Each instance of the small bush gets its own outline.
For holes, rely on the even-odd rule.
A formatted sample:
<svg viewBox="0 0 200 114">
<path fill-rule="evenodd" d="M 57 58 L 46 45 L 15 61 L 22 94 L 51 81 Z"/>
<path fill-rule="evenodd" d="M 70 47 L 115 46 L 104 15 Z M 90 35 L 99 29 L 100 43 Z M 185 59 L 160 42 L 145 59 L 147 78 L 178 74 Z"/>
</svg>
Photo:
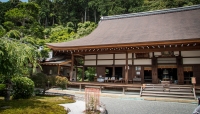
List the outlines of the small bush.
<svg viewBox="0 0 200 114">
<path fill-rule="evenodd" d="M 0 84 L 0 96 L 4 96 L 5 95 L 5 91 L 6 85 L 4 84 Z"/>
<path fill-rule="evenodd" d="M 55 86 L 56 84 L 56 76 L 48 76 L 47 79 L 47 83 L 49 87 Z"/>
<path fill-rule="evenodd" d="M 21 99 L 26 99 L 31 97 L 34 91 L 34 82 L 30 79 L 26 77 L 16 77 L 12 79 L 13 84 L 14 82 L 13 89 L 13 99 L 18 99 L 23 98 Z"/>
<path fill-rule="evenodd" d="M 60 76 L 56 76 L 56 85 L 61 88 L 64 89 L 66 89 L 67 83 L 68 85 L 68 79 L 65 77 Z"/>
<path fill-rule="evenodd" d="M 47 78 L 46 74 L 42 73 L 37 73 L 37 74 L 30 77 L 33 82 L 34 80 L 35 87 L 40 88 L 44 88 L 46 86 Z"/>
</svg>

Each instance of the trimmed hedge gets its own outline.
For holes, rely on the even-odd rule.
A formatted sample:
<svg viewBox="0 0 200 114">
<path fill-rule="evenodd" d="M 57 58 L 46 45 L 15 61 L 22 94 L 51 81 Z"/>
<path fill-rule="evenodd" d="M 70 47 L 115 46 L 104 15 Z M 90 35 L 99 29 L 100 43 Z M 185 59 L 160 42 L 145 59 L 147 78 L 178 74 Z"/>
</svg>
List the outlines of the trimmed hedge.
<svg viewBox="0 0 200 114">
<path fill-rule="evenodd" d="M 30 79 L 26 77 L 16 77 L 12 79 L 13 84 L 14 82 L 13 89 L 13 99 L 19 99 L 23 98 L 21 99 L 26 99 L 30 98 L 33 94 L 34 90 L 34 82 Z"/>
</svg>

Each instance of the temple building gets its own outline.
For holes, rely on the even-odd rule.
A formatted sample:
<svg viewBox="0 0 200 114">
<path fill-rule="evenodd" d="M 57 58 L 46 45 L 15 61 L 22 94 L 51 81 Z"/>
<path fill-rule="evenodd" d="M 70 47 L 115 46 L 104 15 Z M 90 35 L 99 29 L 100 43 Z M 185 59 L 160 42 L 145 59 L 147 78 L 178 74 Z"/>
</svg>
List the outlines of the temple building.
<svg viewBox="0 0 200 114">
<path fill-rule="evenodd" d="M 65 62 L 69 63 L 67 67 L 70 81 L 76 81 L 76 75 L 74 75 L 77 68 L 82 68 L 83 70 L 87 67 L 95 67 L 96 71 L 95 75 L 97 78 L 102 77 L 105 79 L 105 77 L 110 78 L 115 77 L 114 80 L 123 79 L 125 83 L 152 83 L 156 84 L 165 81 L 169 81 L 169 83 L 182 84 L 191 84 L 191 77 L 196 77 L 196 83 L 200 85 L 200 12 L 200 5 L 191 6 L 176 8 L 144 12 L 109 16 L 102 17 L 96 29 L 90 34 L 82 38 L 66 42 L 58 43 L 48 43 L 47 45 L 53 52 L 55 57 L 60 54 L 65 56 Z M 77 58 L 83 58 L 83 65 L 77 65 Z M 57 66 L 61 67 L 65 63 L 58 63 Z"/>
</svg>

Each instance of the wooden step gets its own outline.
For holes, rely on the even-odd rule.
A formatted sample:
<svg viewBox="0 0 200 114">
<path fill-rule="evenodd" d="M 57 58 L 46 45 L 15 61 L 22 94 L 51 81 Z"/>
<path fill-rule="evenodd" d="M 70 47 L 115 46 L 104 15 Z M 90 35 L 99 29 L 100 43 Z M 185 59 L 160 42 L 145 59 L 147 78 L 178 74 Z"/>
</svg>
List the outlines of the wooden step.
<svg viewBox="0 0 200 114">
<path fill-rule="evenodd" d="M 140 88 L 126 88 L 126 90 L 140 90 Z"/>
<path fill-rule="evenodd" d="M 170 91 L 171 91 L 184 92 L 192 92 L 192 89 L 170 89 Z"/>
<path fill-rule="evenodd" d="M 168 94 L 181 95 L 193 95 L 193 93 L 187 93 L 179 92 L 175 92 L 163 91 L 164 92 L 158 91 L 143 91 L 143 93 L 147 93 L 160 94 Z"/>
<path fill-rule="evenodd" d="M 155 96 L 162 97 L 170 97 L 183 98 L 192 98 L 193 100 L 194 96 L 190 95 L 192 96 L 181 95 L 177 95 L 165 94 L 155 94 L 145 93 L 140 96 L 152 96 L 157 97 Z"/>
<path fill-rule="evenodd" d="M 146 88 L 144 89 L 142 90 L 144 91 L 164 91 L 164 88 Z"/>
<path fill-rule="evenodd" d="M 171 86 L 168 88 L 175 89 L 192 89 L 192 87 L 181 87 L 175 86 Z"/>
<path fill-rule="evenodd" d="M 173 85 L 169 84 L 145 84 L 147 85 L 143 86 L 143 90 L 142 88 L 141 91 L 140 95 L 143 96 L 159 97 L 167 97 L 182 98 L 195 98 L 193 91 L 193 87 L 190 85 L 177 85 L 171 84 Z"/>
<path fill-rule="evenodd" d="M 163 86 L 146 86 L 143 88 L 163 88 Z"/>
</svg>

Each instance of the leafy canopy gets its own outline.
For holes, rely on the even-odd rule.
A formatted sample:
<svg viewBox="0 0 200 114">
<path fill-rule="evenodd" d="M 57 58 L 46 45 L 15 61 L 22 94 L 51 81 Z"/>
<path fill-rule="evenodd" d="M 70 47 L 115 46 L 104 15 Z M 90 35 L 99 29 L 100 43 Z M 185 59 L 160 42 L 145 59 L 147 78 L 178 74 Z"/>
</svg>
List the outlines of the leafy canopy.
<svg viewBox="0 0 200 114">
<path fill-rule="evenodd" d="M 37 62 L 37 58 L 39 55 L 37 48 L 36 48 L 29 44 L 21 43 L 21 42 L 17 40 L 13 40 L 6 38 L 0 38 L 0 74 L 1 74 L 0 76 L 4 76 L 10 78 L 11 78 L 11 76 L 21 75 L 24 74 L 28 74 L 29 70 L 28 70 L 30 63 L 32 66 L 34 70 L 38 64 Z"/>
</svg>

